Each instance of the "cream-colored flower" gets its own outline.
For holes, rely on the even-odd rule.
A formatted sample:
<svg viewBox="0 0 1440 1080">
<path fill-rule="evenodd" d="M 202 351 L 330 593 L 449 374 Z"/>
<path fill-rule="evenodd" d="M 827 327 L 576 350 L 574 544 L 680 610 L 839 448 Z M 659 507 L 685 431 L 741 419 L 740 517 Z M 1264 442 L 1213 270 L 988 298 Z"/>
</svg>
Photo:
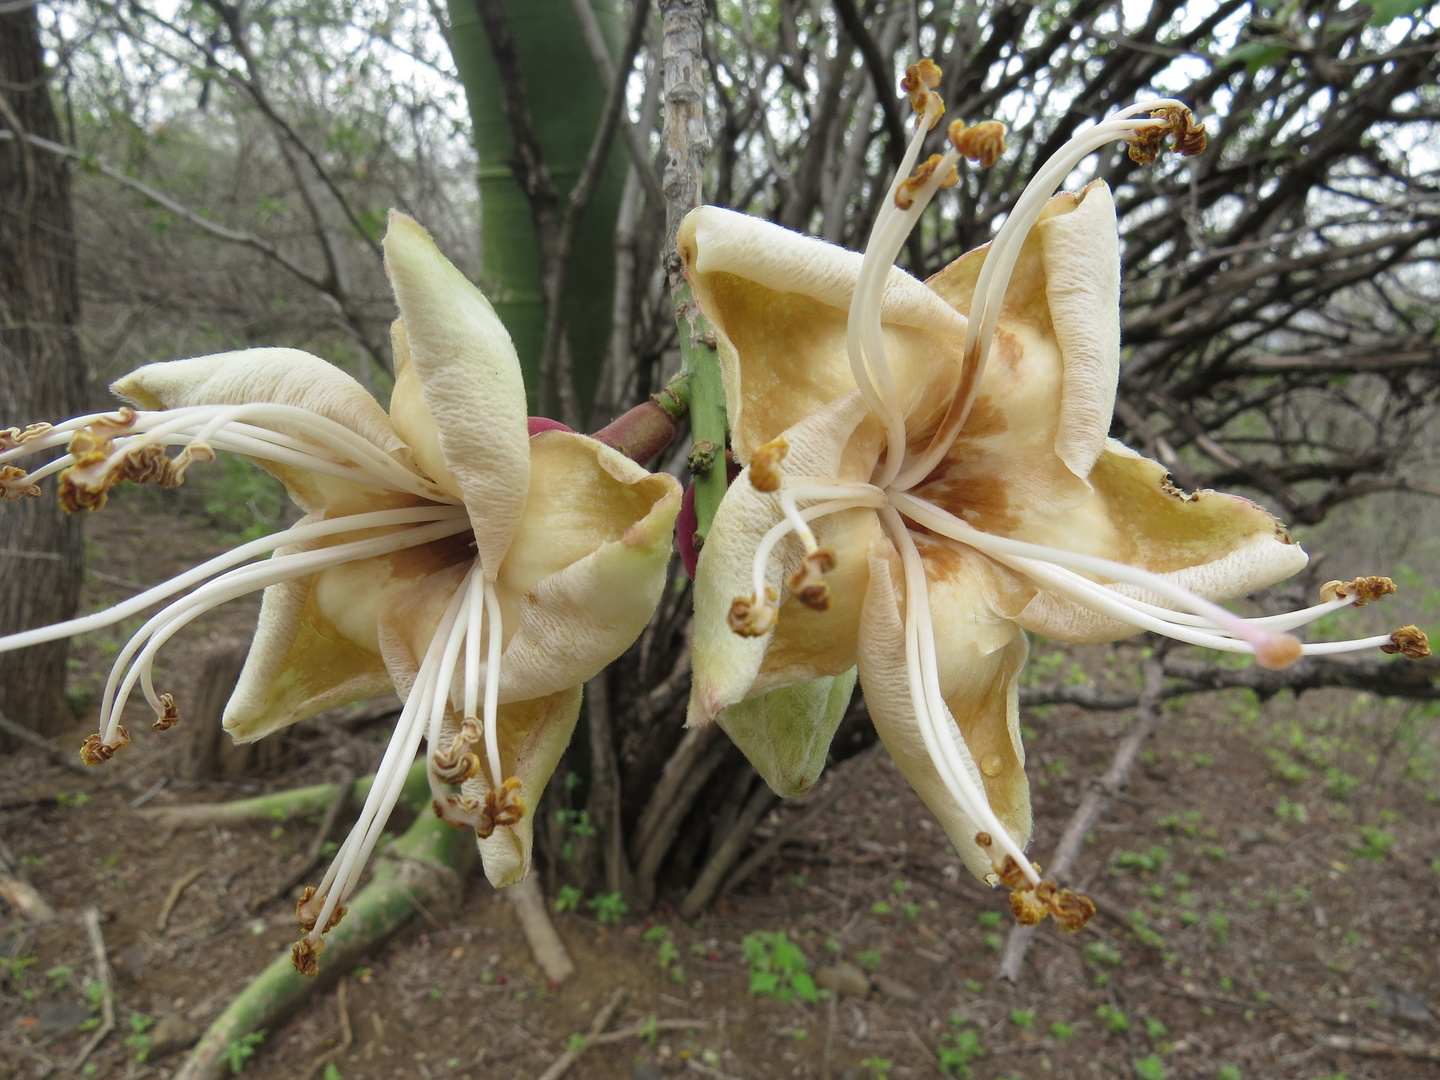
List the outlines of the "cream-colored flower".
<svg viewBox="0 0 1440 1080">
<path fill-rule="evenodd" d="M 680 248 L 697 300 L 716 330 L 736 458 L 749 468 L 725 495 L 700 555 L 695 588 L 694 671 L 689 723 L 729 722 L 737 704 L 810 679 L 840 675 L 857 662 L 867 705 L 881 738 L 975 875 L 1012 886 L 1017 916 L 1032 922 L 1048 909 L 1073 928 L 1088 918 L 1088 903 L 1042 881 L 1023 853 L 1032 825 L 1018 717 L 1017 680 L 1027 654 L 1026 630 L 1070 641 L 1104 641 L 1147 629 L 1217 649 L 1256 653 L 1277 666 L 1300 656 L 1301 644 L 1283 632 L 1354 600 L 1338 594 L 1304 613 L 1244 620 L 1212 602 L 1252 591 L 1299 571 L 1307 557 L 1270 513 L 1243 498 L 1206 491 L 1187 496 L 1171 486 L 1163 468 L 1108 437 L 1119 370 L 1119 255 L 1114 205 L 1104 183 L 1050 199 L 1050 193 L 1084 156 L 1116 137 L 1151 153 L 1166 131 L 1194 150 L 1198 129 L 1175 101 L 1145 102 L 1084 133 L 1039 172 L 991 245 L 962 257 L 923 285 L 892 265 L 904 237 L 956 162 L 956 152 L 928 164 L 916 183 L 902 184 L 939 109 L 928 108 L 900 176 L 863 257 L 731 211 L 701 207 L 681 225 Z M 968 156 L 994 158 L 995 130 L 951 125 L 951 143 Z M 775 754 L 748 726 L 731 733 L 757 764 Z M 1309 653 L 1391 644 L 1388 637 L 1302 648 Z"/>
<path fill-rule="evenodd" d="M 3 651 L 107 625 L 194 586 L 152 618 L 121 652 L 104 694 L 100 732 L 86 743 L 87 761 L 104 761 L 129 738 L 118 722 L 137 679 L 164 727 L 176 720 L 174 701 L 151 685 L 154 651 L 187 622 L 227 599 L 265 588 L 259 626 L 223 724 L 238 741 L 254 740 L 318 711 L 395 687 L 406 703 L 360 818 L 319 888 L 301 906 L 311 957 L 361 873 L 424 738 L 436 811 L 447 820 L 476 828 L 487 875 L 497 887 L 519 881 L 529 868 L 534 806 L 574 728 L 583 682 L 619 655 L 645 626 L 662 592 L 680 495 L 675 479 L 648 471 L 594 439 L 563 430 L 530 431 L 518 359 L 492 307 L 409 217 L 393 213 L 383 251 L 401 314 L 392 331 L 397 375 L 389 415 L 353 379 L 316 357 L 291 349 L 257 349 L 146 366 L 112 388 L 137 408 L 13 434 L 0 463 L 67 443 L 71 452 L 10 485 L 18 489 L 61 470 L 61 499 L 70 507 L 97 507 L 120 478 L 178 484 L 188 463 L 222 448 L 250 458 L 280 479 L 306 516 L 290 530 L 250 543 L 101 614 L 0 639 Z"/>
</svg>

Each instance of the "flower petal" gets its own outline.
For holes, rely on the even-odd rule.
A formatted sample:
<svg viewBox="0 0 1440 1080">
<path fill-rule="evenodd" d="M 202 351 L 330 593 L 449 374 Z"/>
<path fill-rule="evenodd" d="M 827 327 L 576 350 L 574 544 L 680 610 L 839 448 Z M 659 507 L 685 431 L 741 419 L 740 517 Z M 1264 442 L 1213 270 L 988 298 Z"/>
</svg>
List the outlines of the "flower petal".
<svg viewBox="0 0 1440 1080">
<path fill-rule="evenodd" d="M 487 878 L 495 889 L 515 884 L 524 878 L 530 869 L 535 812 L 545 787 L 573 733 L 581 705 L 582 687 L 577 685 L 544 697 L 501 705 L 497 719 L 502 767 L 506 777 L 519 777 L 525 813 L 517 825 L 497 827 L 489 838 L 477 841 Z M 490 788 L 483 772 L 463 785 L 463 793 L 483 801 Z"/>
<path fill-rule="evenodd" d="M 1172 485 L 1164 467 L 1112 439 L 1089 475 L 1096 494 L 1083 505 L 1050 521 L 1045 528 L 1015 534 L 1019 538 L 1116 560 L 1160 574 L 1207 599 L 1222 600 L 1244 595 L 1293 575 L 1305 567 L 1309 557 L 1268 510 L 1244 498 L 1207 490 L 1187 496 Z M 1099 615 L 1055 594 L 1042 591 L 1014 616 L 1020 624 L 1035 632 L 1070 641 L 1106 641 L 1136 633 L 1135 627 Z M 1111 584 L 1108 589 L 1162 606 L 1171 606 L 1137 585 Z"/>
<path fill-rule="evenodd" d="M 862 256 L 747 215 L 714 207 L 700 207 L 684 219 L 677 241 L 697 301 L 716 331 L 734 450 L 739 461 L 747 464 L 754 449 L 854 388 L 846 345 L 848 311 Z M 893 267 L 881 302 L 887 357 L 907 410 L 945 402 L 929 389 L 936 376 L 954 385 L 964 340 L 966 321 L 907 273 Z"/>
<path fill-rule="evenodd" d="M 409 452 L 380 405 L 358 382 L 332 364 L 300 350 L 284 348 L 258 348 L 146 365 L 112 383 L 111 391 L 140 408 L 154 410 L 201 405 L 231 405 L 269 402 L 303 408 L 346 426 L 387 453 L 408 464 Z M 346 499 L 368 500 L 374 489 L 337 478 L 309 472 L 295 466 L 256 462 L 285 484 L 293 500 L 310 513 L 329 503 Z M 266 426 L 304 439 L 314 435 L 296 424 L 275 424 Z"/>
<path fill-rule="evenodd" d="M 397 427 L 420 456 L 434 457 L 429 430 L 433 430 L 445 466 L 470 512 L 485 576 L 494 581 L 518 524 L 529 486 L 529 457 L 526 400 L 518 359 L 511 340 L 489 302 L 440 252 L 426 231 L 406 215 L 392 212 L 384 246 L 386 265 L 401 313 L 409 357 L 420 393 L 410 384 L 398 382 L 391 412 Z"/>
<path fill-rule="evenodd" d="M 759 694 L 724 709 L 715 720 L 777 794 L 783 798 L 804 794 L 812 788 L 824 768 L 834 734 L 848 707 L 858 672 L 853 668 L 837 676 L 817 678 Z"/>
<path fill-rule="evenodd" d="M 782 581 L 799 569 L 803 552 L 797 542 L 788 538 L 775 547 L 765 578 L 782 600 L 777 628 L 763 638 L 741 638 L 730 629 L 727 618 L 733 599 L 753 593 L 753 557 L 764 534 L 784 517 L 777 496 L 756 491 L 744 473 L 727 489 L 699 557 L 694 590 L 694 668 L 687 724 L 703 724 L 752 693 L 843 672 L 855 664 L 855 634 L 867 572 L 865 553 L 879 528 L 870 509 L 844 510 L 815 522 L 817 540 L 837 553 L 837 566 L 828 576 L 834 601 L 829 611 L 817 612 L 790 603 Z M 788 474 L 867 479 L 878 451 L 880 435 L 857 391 L 853 391 L 785 432 L 790 448 L 783 467 Z"/>
<path fill-rule="evenodd" d="M 1018 677 L 1029 649 L 1025 635 L 991 609 L 988 560 L 968 550 L 920 542 L 926 559 L 942 693 L 956 722 L 948 730 L 973 779 L 982 786 L 994 811 L 1023 850 L 1031 833 L 1031 811 L 1018 718 Z M 994 871 L 989 857 L 973 840 L 979 828 L 958 807 L 926 749 L 911 699 L 907 671 L 898 561 L 887 541 L 871 549 L 870 578 L 860 632 L 860 675 L 870 715 L 891 756 L 937 819 L 971 873 L 982 880 Z"/>
<path fill-rule="evenodd" d="M 672 553 L 672 533 L 681 498 L 680 484 L 666 473 L 652 474 L 613 449 L 583 435 L 549 430 L 531 438 L 531 492 L 497 584 L 509 634 L 501 666 L 501 702 L 537 698 L 585 681 L 618 656 L 637 638 L 659 603 Z"/>
</svg>

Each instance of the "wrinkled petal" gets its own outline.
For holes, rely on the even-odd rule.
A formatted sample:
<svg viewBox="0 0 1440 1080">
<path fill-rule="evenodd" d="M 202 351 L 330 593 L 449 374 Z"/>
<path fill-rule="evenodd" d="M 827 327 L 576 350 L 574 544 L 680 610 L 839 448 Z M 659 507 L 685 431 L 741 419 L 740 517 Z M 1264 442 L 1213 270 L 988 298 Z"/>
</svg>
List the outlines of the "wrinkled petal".
<svg viewBox="0 0 1440 1080">
<path fill-rule="evenodd" d="M 858 254 L 733 211 L 707 206 L 691 212 L 682 224 L 677 243 L 698 302 L 715 329 L 736 459 L 747 464 L 754 449 L 854 388 L 846 345 L 848 309 L 862 260 Z M 949 396 L 930 385 L 937 379 L 952 388 L 958 374 L 966 320 L 905 272 L 891 268 L 882 303 L 887 358 L 908 410 L 942 408 Z"/>
<path fill-rule="evenodd" d="M 818 678 L 759 694 L 724 709 L 715 720 L 777 795 L 785 798 L 809 792 L 824 768 L 833 736 L 848 708 L 858 673 L 854 668 L 837 676 Z"/>
<path fill-rule="evenodd" d="M 694 668 L 687 724 L 703 724 L 753 692 L 840 673 L 855 665 L 855 635 L 867 571 L 865 553 L 878 530 L 873 510 L 845 510 L 814 522 L 817 541 L 835 552 L 838 564 L 828 576 L 834 601 L 827 612 L 814 612 L 788 600 L 784 581 L 800 568 L 803 551 L 798 541 L 788 538 L 778 544 L 767 568 L 766 581 L 776 591 L 781 607 L 776 629 L 763 638 L 744 638 L 732 632 L 726 619 L 733 599 L 753 592 L 753 557 L 762 536 L 784 516 L 777 496 L 755 491 L 744 473 L 727 489 L 699 557 L 694 590 Z M 785 432 L 791 447 L 783 465 L 787 474 L 855 479 L 867 478 L 878 448 L 878 435 L 857 392 L 851 393 Z"/>
<path fill-rule="evenodd" d="M 409 464 L 409 451 L 379 404 L 356 380 L 326 361 L 300 350 L 285 348 L 258 348 L 145 365 L 111 384 L 112 393 L 142 409 L 155 410 L 204 405 L 235 405 L 266 402 L 303 408 L 349 428 L 402 463 Z M 309 513 L 335 501 L 367 502 L 375 489 L 293 466 L 258 460 L 257 464 L 285 483 L 292 499 Z M 267 424 L 271 429 L 302 438 L 312 436 L 301 425 Z"/>
<path fill-rule="evenodd" d="M 519 777 L 525 814 L 517 825 L 497 827 L 490 837 L 477 842 L 488 881 L 498 889 L 521 881 L 529 871 L 532 857 L 534 817 L 544 789 L 572 736 L 581 705 L 582 687 L 577 685 L 545 697 L 501 705 L 498 716 L 500 755 L 505 777 Z M 463 793 L 483 801 L 490 788 L 483 772 L 463 785 Z"/>
<path fill-rule="evenodd" d="M 438 483 L 455 485 L 451 493 L 462 497 L 474 523 L 477 546 L 487 579 L 494 581 L 517 527 L 529 487 L 529 456 L 526 399 L 517 355 L 507 332 L 484 296 L 443 256 L 423 228 L 405 215 L 392 212 L 384 244 L 386 264 L 401 314 L 411 377 L 399 371 L 391 408 L 395 426 L 415 452 L 417 460 Z"/>
<path fill-rule="evenodd" d="M 989 608 L 988 560 L 964 549 L 950 548 L 953 558 L 936 553 L 937 545 L 927 545 L 925 552 L 940 669 L 941 691 L 956 723 L 949 726 L 950 735 L 973 779 L 982 786 L 994 811 L 1023 850 L 1031 833 L 1031 810 L 1019 729 L 1018 678 L 1029 649 L 1025 635 Z M 971 873 L 982 880 L 994 871 L 988 855 L 973 842 L 978 828 L 962 811 L 946 787 L 925 746 L 912 703 L 907 673 L 899 565 L 887 543 L 872 547 L 869 584 L 860 631 L 860 674 L 870 715 L 891 756 L 938 821 Z"/>
<path fill-rule="evenodd" d="M 681 498 L 679 482 L 665 473 L 653 474 L 598 441 L 573 433 L 550 431 L 533 437 L 531 447 L 531 488 L 526 508 L 497 583 L 509 633 L 501 665 L 501 701 L 536 698 L 585 681 L 621 654 L 640 633 L 660 600 L 672 551 L 672 533 Z"/>
<path fill-rule="evenodd" d="M 1188 495 L 1173 487 L 1163 466 L 1112 440 L 1090 474 L 1096 495 L 1082 506 L 1047 523 L 1047 528 L 1018 533 L 1016 537 L 1100 556 L 1152 571 L 1207 599 L 1222 600 L 1245 595 L 1299 573 L 1309 557 L 1268 510 L 1244 498 L 1207 490 Z M 1014 615 L 1022 627 L 1066 641 L 1108 641 L 1135 633 L 1135 627 L 1094 613 L 1063 597 L 1043 591 Z M 1162 606 L 1171 606 L 1147 590 L 1123 583 L 1107 586 L 1114 591 Z"/>
</svg>

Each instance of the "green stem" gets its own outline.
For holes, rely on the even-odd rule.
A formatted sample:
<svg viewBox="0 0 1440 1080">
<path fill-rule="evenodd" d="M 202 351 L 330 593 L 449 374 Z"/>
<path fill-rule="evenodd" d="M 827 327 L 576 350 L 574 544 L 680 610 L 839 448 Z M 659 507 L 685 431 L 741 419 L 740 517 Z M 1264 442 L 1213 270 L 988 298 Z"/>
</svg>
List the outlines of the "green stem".
<svg viewBox="0 0 1440 1080">
<path fill-rule="evenodd" d="M 673 290 L 681 353 L 681 371 L 689 377 L 691 426 L 693 441 L 691 465 L 695 480 L 696 546 L 703 542 L 727 487 L 724 455 L 727 431 L 725 400 L 713 338 L 713 332 L 694 301 L 688 282 L 680 282 Z"/>
<path fill-rule="evenodd" d="M 388 845 L 376 863 L 373 881 L 351 900 L 347 916 L 324 937 L 328 945 L 319 962 L 320 974 L 312 979 L 295 972 L 288 947 L 230 1003 L 192 1050 L 173 1080 L 219 1080 L 227 1074 L 231 1046 L 242 1045 L 245 1037 L 293 1013 L 299 1002 L 352 969 L 362 958 L 407 922 L 415 911 L 439 906 L 458 894 L 461 881 L 476 850 L 471 830 L 455 828 L 424 812 L 406 832 Z"/>
</svg>

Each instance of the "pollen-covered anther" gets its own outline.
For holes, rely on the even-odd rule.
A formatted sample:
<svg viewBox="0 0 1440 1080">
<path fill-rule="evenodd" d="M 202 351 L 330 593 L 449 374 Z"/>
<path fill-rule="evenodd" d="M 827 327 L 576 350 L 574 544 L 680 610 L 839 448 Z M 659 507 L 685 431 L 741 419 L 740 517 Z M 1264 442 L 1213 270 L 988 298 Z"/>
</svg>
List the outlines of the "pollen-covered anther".
<svg viewBox="0 0 1440 1080">
<path fill-rule="evenodd" d="M 783 479 L 781 464 L 788 453 L 789 445 L 786 437 L 782 435 L 761 445 L 752 456 L 749 474 L 750 483 L 755 490 L 764 493 L 773 493 L 780 489 Z"/>
<path fill-rule="evenodd" d="M 1097 911 L 1094 902 L 1087 897 L 1068 888 L 1060 888 L 1047 897 L 1045 901 L 1062 932 L 1073 933 L 1078 931 L 1088 924 Z"/>
<path fill-rule="evenodd" d="M 116 741 L 106 744 L 99 733 L 90 735 L 82 744 L 79 752 L 82 762 L 88 766 L 98 766 L 110 760 L 116 752 L 131 740 L 126 727 L 116 725 Z"/>
<path fill-rule="evenodd" d="M 105 417 L 80 430 L 71 439 L 68 450 L 75 460 L 73 464 L 61 473 L 58 497 L 62 508 L 69 512 L 92 511 L 102 509 L 108 498 L 108 491 L 119 482 L 152 483 L 164 489 L 181 486 L 188 466 L 195 461 L 214 461 L 214 450 L 204 443 L 192 442 L 172 459 L 161 444 L 151 443 L 117 449 L 112 441 L 114 436 L 128 429 L 125 413 L 133 424 L 134 410 L 122 410 L 119 422 Z"/>
<path fill-rule="evenodd" d="M 1165 135 L 1171 136 L 1173 149 L 1184 156 L 1194 156 L 1204 151 L 1206 144 L 1206 135 L 1204 127 L 1196 123 L 1190 110 L 1181 106 L 1167 106 L 1152 112 L 1152 117 L 1165 122 L 1150 125 L 1136 132 L 1128 143 L 1128 154 L 1132 161 L 1144 165 L 1153 163 L 1161 150 Z"/>
<path fill-rule="evenodd" d="M 480 821 L 475 828 L 479 839 L 487 839 L 497 827 L 514 825 L 520 822 L 526 811 L 526 806 L 520 795 L 522 784 L 518 777 L 513 776 L 506 779 L 499 789 L 486 794 L 483 808 L 480 812 Z"/>
<path fill-rule="evenodd" d="M 1012 891 L 1010 895 L 1010 904 L 1016 921 L 1019 925 L 1026 926 L 1037 925 L 1050 911 L 1033 890 L 1025 889 Z"/>
<path fill-rule="evenodd" d="M 774 588 L 766 588 L 766 602 L 759 601 L 755 596 L 734 598 L 726 619 L 731 631 L 742 637 L 759 637 L 769 632 L 775 625 L 779 613 L 773 602 L 778 598 Z"/>
<path fill-rule="evenodd" d="M 961 120 L 950 123 L 947 134 L 950 143 L 957 153 L 987 169 L 994 166 L 1006 149 L 1005 141 L 1007 130 L 1003 123 L 991 119 L 968 127 Z"/>
<path fill-rule="evenodd" d="M 934 110 L 936 119 L 944 110 L 943 102 L 934 91 L 941 81 L 942 70 L 928 57 L 907 68 L 906 74 L 901 81 L 901 88 L 907 95 L 913 110 L 918 114 L 924 115 Z M 928 125 L 933 127 L 934 120 Z"/>
<path fill-rule="evenodd" d="M 895 196 L 895 205 L 902 210 L 907 210 L 911 208 L 918 193 L 930 180 L 942 162 L 941 155 L 935 154 L 917 166 L 915 172 L 898 186 Z M 949 188 L 958 184 L 959 178 L 957 169 L 952 165 L 940 181 L 939 188 Z"/>
<path fill-rule="evenodd" d="M 1256 663 L 1266 669 L 1276 670 L 1285 668 L 1299 660 L 1303 653 L 1303 647 L 1298 639 L 1288 634 L 1272 634 L 1255 646 Z"/>
<path fill-rule="evenodd" d="M 15 466 L 4 466 L 0 471 L 0 501 L 17 501 L 23 498 L 35 498 L 40 496 L 41 490 L 39 486 L 29 482 L 29 475 L 25 470 Z"/>
<path fill-rule="evenodd" d="M 823 576 L 835 568 L 836 560 L 834 552 L 828 548 L 820 548 L 805 556 L 801 569 L 789 579 L 788 586 L 791 594 L 808 608 L 817 611 L 827 611 L 831 605 L 832 595 L 828 584 Z"/>
<path fill-rule="evenodd" d="M 480 773 L 481 761 L 478 753 L 470 752 L 457 755 L 452 753 L 436 754 L 432 760 L 432 769 L 437 779 L 448 785 L 458 785 Z"/>
<path fill-rule="evenodd" d="M 1007 854 L 1001 862 L 996 865 L 996 871 L 1000 879 L 1001 884 L 1013 890 L 1023 890 L 1031 887 L 1028 875 L 1013 856 Z M 1038 876 L 1040 869 L 1038 864 L 1032 862 L 1031 867 Z M 991 850 L 992 865 L 994 862 L 994 854 Z"/>
<path fill-rule="evenodd" d="M 1398 653 L 1409 659 L 1423 659 L 1429 657 L 1431 653 L 1426 634 L 1413 624 L 1399 628 L 1393 632 L 1389 643 L 1380 646 L 1382 651 L 1389 654 Z"/>
<path fill-rule="evenodd" d="M 1364 606 L 1396 592 L 1396 586 L 1391 578 L 1377 576 L 1357 578 L 1348 582 L 1336 580 L 1328 581 L 1320 587 L 1320 594 L 1323 601 L 1330 602 L 1337 600 L 1354 598 L 1354 607 Z"/>
<path fill-rule="evenodd" d="M 318 961 L 326 946 L 325 940 L 313 940 L 307 937 L 296 942 L 292 948 L 292 964 L 295 970 L 301 975 L 312 978 L 318 975 Z"/>
<path fill-rule="evenodd" d="M 24 428 L 14 427 L 0 430 L 0 453 L 17 448 L 25 443 L 44 436 L 53 429 L 53 425 L 45 421 L 28 425 Z"/>
<path fill-rule="evenodd" d="M 161 709 L 152 725 L 153 730 L 164 731 L 176 725 L 181 720 L 173 694 L 166 693 L 160 696 Z"/>
</svg>

